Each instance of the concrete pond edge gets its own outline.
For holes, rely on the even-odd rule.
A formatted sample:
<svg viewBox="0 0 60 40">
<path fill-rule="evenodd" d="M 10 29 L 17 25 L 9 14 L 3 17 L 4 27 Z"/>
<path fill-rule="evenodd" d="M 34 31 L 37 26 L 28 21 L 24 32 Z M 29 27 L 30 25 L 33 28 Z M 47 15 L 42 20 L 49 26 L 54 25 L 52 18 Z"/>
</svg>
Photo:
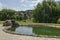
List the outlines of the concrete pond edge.
<svg viewBox="0 0 60 40">
<path fill-rule="evenodd" d="M 32 35 L 20 34 L 15 33 L 15 32 L 10 31 L 6 30 L 10 28 L 11 27 L 7 27 L 3 29 L 2 30 L 6 33 L 7 33 L 15 35 L 21 35 L 28 36 L 39 37 L 51 38 L 60 38 L 60 36 L 54 36 L 42 35 Z M 29 24 L 31 25 L 27 24 L 29 25 L 19 25 L 22 26 L 49 26 L 47 25 L 35 25 Z M 50 24 L 49 28 L 51 26 Z M 52 27 L 54 28 L 53 25 Z M 56 26 L 55 28 L 57 28 Z"/>
</svg>

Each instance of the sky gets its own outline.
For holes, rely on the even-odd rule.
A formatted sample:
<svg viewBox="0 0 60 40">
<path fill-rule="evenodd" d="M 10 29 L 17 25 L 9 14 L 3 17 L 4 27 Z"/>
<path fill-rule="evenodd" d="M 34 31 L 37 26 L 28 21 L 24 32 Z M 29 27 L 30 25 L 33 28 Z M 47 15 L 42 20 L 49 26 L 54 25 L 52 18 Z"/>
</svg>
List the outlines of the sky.
<svg viewBox="0 0 60 40">
<path fill-rule="evenodd" d="M 39 1 L 40 3 L 44 0 L 0 0 L 0 9 L 9 8 L 7 9 L 12 9 L 17 11 L 21 10 L 19 11 L 30 10 L 34 9 L 34 5 L 35 7 Z M 56 1 L 57 1 L 58 0 L 56 0 Z"/>
</svg>

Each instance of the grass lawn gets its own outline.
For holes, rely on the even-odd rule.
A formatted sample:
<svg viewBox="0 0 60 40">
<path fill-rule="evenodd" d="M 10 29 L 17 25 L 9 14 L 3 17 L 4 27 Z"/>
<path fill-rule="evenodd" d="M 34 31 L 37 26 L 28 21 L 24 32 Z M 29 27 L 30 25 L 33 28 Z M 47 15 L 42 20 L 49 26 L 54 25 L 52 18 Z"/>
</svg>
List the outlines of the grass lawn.
<svg viewBox="0 0 60 40">
<path fill-rule="evenodd" d="M 21 21 L 16 21 L 20 24 L 47 24 L 48 26 L 48 24 L 56 26 L 60 26 L 60 24 L 52 23 L 35 23 L 32 21 L 25 21 L 27 22 Z"/>
<path fill-rule="evenodd" d="M 50 23 L 35 23 L 32 21 L 29 20 L 25 22 L 23 21 L 16 21 L 20 24 L 46 24 L 49 25 L 47 24 L 58 26 L 60 26 L 60 24 Z M 4 21 L 0 21 L 0 24 L 3 24 Z"/>
<path fill-rule="evenodd" d="M 0 24 L 3 24 L 4 21 L 0 21 Z"/>
<path fill-rule="evenodd" d="M 16 21 L 20 24 L 34 24 L 34 22 L 29 20 L 25 22 L 23 21 Z"/>
</svg>

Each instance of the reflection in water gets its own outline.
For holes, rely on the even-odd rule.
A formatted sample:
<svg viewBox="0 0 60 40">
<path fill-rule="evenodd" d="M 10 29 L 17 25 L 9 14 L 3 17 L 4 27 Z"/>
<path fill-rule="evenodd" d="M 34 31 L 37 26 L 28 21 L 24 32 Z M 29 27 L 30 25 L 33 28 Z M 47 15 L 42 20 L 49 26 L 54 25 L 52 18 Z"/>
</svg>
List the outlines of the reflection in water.
<svg viewBox="0 0 60 40">
<path fill-rule="evenodd" d="M 31 27 L 27 27 L 24 26 L 16 28 L 15 32 L 21 34 L 25 34 L 32 35 L 33 33 L 33 28 Z"/>
</svg>

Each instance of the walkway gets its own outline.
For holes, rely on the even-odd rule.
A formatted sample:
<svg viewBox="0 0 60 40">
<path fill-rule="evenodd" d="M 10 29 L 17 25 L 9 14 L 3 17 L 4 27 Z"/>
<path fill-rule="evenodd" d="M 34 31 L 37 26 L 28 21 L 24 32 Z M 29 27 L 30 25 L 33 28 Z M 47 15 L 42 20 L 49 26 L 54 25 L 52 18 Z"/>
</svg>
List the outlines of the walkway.
<svg viewBox="0 0 60 40">
<path fill-rule="evenodd" d="M 38 37 L 27 36 L 19 35 L 15 35 L 6 33 L 1 30 L 5 27 L 2 27 L 0 23 L 0 39 L 1 40 L 60 40 L 59 38 L 50 38 Z"/>
</svg>

